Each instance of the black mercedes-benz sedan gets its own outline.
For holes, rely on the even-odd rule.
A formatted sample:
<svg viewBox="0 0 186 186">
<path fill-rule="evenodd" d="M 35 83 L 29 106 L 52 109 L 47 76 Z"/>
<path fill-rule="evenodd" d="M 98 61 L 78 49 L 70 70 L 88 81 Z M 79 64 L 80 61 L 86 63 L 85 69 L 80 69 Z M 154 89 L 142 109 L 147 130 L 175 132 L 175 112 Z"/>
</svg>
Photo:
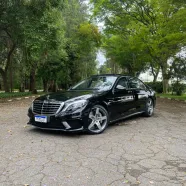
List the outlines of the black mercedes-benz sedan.
<svg viewBox="0 0 186 186">
<path fill-rule="evenodd" d="M 32 104 L 28 111 L 29 120 L 28 124 L 32 125 L 41 129 L 71 131 L 86 131 L 93 134 L 99 134 L 105 130 L 109 123 L 129 117 L 138 114 L 143 114 L 146 116 L 152 116 L 156 102 L 155 92 L 149 87 L 145 85 L 142 81 L 137 78 L 129 76 L 110 74 L 108 75 L 96 75 L 82 81 L 71 88 L 67 91 L 49 94 L 36 98 Z"/>
</svg>

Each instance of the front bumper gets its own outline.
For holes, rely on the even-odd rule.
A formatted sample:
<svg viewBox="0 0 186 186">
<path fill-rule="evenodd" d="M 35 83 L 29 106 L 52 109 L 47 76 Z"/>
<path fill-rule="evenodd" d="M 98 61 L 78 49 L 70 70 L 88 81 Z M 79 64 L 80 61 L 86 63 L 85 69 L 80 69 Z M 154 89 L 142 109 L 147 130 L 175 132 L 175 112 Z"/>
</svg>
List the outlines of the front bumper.
<svg viewBox="0 0 186 186">
<path fill-rule="evenodd" d="M 68 129 L 56 128 L 52 128 L 42 127 L 44 126 L 40 127 L 32 123 L 29 123 L 28 121 L 28 125 L 31 125 L 35 127 L 43 130 L 47 130 L 60 131 L 64 131 L 68 132 L 66 131 L 71 132 L 80 131 L 84 131 L 84 128 L 82 127 L 78 129 Z"/>
<path fill-rule="evenodd" d="M 85 114 L 79 113 L 75 115 L 71 114 L 61 116 L 57 116 L 51 115 L 53 116 L 47 116 L 48 120 L 48 122 L 46 123 L 36 122 L 35 119 L 35 115 L 39 116 L 37 115 L 39 114 L 34 114 L 31 109 L 29 109 L 28 114 L 28 116 L 30 119 L 28 123 L 28 124 L 38 128 L 40 129 L 49 130 L 67 131 L 71 132 L 76 131 L 82 131 L 86 130 L 88 121 L 88 116 Z"/>
</svg>

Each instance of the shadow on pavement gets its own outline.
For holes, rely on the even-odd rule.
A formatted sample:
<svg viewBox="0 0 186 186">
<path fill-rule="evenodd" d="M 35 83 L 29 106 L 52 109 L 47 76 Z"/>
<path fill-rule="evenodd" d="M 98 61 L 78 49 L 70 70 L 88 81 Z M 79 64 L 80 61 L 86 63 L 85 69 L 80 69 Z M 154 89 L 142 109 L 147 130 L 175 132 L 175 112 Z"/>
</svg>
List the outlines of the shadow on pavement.
<svg viewBox="0 0 186 186">
<path fill-rule="evenodd" d="M 73 138 L 77 138 L 77 137 L 79 138 L 81 136 L 85 136 L 89 135 L 94 136 L 96 135 L 89 134 L 85 131 L 71 132 L 60 131 L 50 130 L 44 130 L 36 128 L 33 125 L 33 128 L 29 129 L 30 132 L 37 133 L 43 135 L 60 136 L 58 137 L 63 136 Z M 110 124 L 109 125 L 106 130 L 109 129 L 109 130 L 113 130 L 117 128 L 119 126 L 126 126 L 134 124 L 130 122 L 134 121 L 138 121 L 137 122 L 144 118 L 148 119 L 148 117 L 145 117 L 141 115 L 135 115 L 137 116 L 132 116 L 132 117 L 117 121 L 118 122 L 114 122 Z M 158 116 L 155 112 L 154 115 L 151 117 L 158 117 Z"/>
</svg>

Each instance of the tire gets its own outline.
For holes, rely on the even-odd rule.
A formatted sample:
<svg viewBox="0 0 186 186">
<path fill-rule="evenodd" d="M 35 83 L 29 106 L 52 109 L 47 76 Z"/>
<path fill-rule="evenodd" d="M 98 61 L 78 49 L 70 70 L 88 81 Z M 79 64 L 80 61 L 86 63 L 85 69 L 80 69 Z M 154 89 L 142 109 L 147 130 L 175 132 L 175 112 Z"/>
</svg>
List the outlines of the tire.
<svg viewBox="0 0 186 186">
<path fill-rule="evenodd" d="M 152 99 L 153 98 L 148 98 L 146 104 L 144 115 L 144 116 L 149 117 L 151 117 L 153 115 L 154 111 L 154 103 Z"/>
<path fill-rule="evenodd" d="M 97 105 L 93 106 L 89 114 L 88 123 L 89 123 L 87 128 L 87 132 L 90 134 L 99 134 L 101 133 L 107 128 L 109 120 L 108 114 L 107 110 L 102 106 L 100 105 Z"/>
</svg>

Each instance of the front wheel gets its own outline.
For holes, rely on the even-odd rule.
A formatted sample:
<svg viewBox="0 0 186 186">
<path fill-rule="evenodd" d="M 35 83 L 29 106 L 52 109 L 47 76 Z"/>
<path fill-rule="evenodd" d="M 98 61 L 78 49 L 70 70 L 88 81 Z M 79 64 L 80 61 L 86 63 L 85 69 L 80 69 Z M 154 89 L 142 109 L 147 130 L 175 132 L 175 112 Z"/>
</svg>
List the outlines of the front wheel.
<svg viewBox="0 0 186 186">
<path fill-rule="evenodd" d="M 150 98 L 148 98 L 145 109 L 145 111 L 144 115 L 148 117 L 152 116 L 154 111 L 154 104 L 152 99 Z"/>
<path fill-rule="evenodd" d="M 108 125 L 108 113 L 106 109 L 100 105 L 95 105 L 91 110 L 89 114 L 89 118 L 88 121 L 89 119 L 88 123 L 89 121 L 88 130 L 87 128 L 88 132 L 88 133 L 93 134 L 99 134 L 103 132 L 106 128 Z"/>
</svg>

